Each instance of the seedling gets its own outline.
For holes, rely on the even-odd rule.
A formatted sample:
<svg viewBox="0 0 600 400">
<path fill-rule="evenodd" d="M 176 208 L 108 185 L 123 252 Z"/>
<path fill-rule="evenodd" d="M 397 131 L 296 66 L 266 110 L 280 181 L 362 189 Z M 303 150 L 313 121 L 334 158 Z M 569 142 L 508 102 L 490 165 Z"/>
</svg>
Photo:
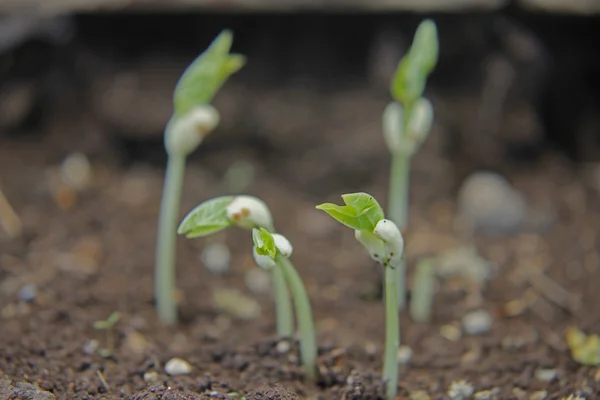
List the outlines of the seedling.
<svg viewBox="0 0 600 400">
<path fill-rule="evenodd" d="M 408 211 L 410 164 L 411 159 L 428 136 L 433 120 L 433 109 L 431 103 L 426 98 L 422 97 L 428 76 L 433 70 L 438 60 L 438 50 L 437 29 L 435 23 L 431 20 L 425 20 L 418 27 L 412 44 L 406 55 L 401 60 L 391 84 L 391 93 L 394 99 L 385 109 L 383 113 L 383 134 L 388 148 L 392 155 L 392 159 L 390 175 L 388 208 L 390 218 L 401 230 L 406 228 L 408 216 Z M 405 283 L 406 267 L 404 261 L 397 267 L 398 275 L 398 299 L 400 308 L 404 307 L 405 297 Z"/>
<path fill-rule="evenodd" d="M 386 320 L 386 334 L 384 356 L 383 378 L 387 385 L 387 400 L 393 400 L 397 394 L 398 384 L 398 365 L 397 356 L 400 340 L 399 310 L 397 296 L 398 292 L 397 271 L 396 271 L 402 260 L 404 245 L 403 237 L 399 229 L 393 221 L 385 219 L 383 210 L 375 199 L 366 192 L 341 195 L 345 205 L 341 206 L 329 203 L 321 204 L 315 208 L 324 211 L 341 223 L 355 230 L 355 237 L 367 250 L 373 259 L 385 267 L 385 298 Z"/>
<path fill-rule="evenodd" d="M 188 238 L 195 238 L 207 236 L 232 226 L 237 226 L 247 229 L 262 228 L 274 233 L 274 227 L 270 211 L 264 202 L 256 197 L 241 195 L 239 196 L 224 196 L 205 201 L 188 213 L 181 223 L 177 231 L 179 234 L 183 234 Z M 288 286 L 281 268 L 272 268 L 272 275 L 276 308 L 277 332 L 280 337 L 291 337 L 294 329 L 292 307 Z"/>
<path fill-rule="evenodd" d="M 177 322 L 177 308 L 175 300 L 175 270 L 176 256 L 175 252 L 176 232 L 184 176 L 186 157 L 199 146 L 205 136 L 217 126 L 220 118 L 218 112 L 209 103 L 226 80 L 243 66 L 245 59 L 242 55 L 229 53 L 233 38 L 232 33 L 224 30 L 211 44 L 186 70 L 177 84 L 174 93 L 174 114 L 166 126 L 164 140 L 168 158 L 159 220 L 155 267 L 155 295 L 158 314 L 160 321 L 165 324 L 173 324 Z"/>
<path fill-rule="evenodd" d="M 413 295 L 411 298 L 410 306 L 409 308 L 411 317 L 415 322 L 422 323 L 426 323 L 430 322 L 432 309 L 432 304 L 434 296 L 435 282 L 435 261 L 432 259 L 426 258 L 419 261 L 417 265 L 413 281 Z"/>
<path fill-rule="evenodd" d="M 302 362 L 305 372 L 310 379 L 316 379 L 316 363 L 317 349 L 313 316 L 307 292 L 297 271 L 289 259 L 292 252 L 292 246 L 286 238 L 277 234 L 272 234 L 263 228 L 258 229 L 254 228 L 252 234 L 254 245 L 253 252 L 256 263 L 260 267 L 269 270 L 280 269 L 291 290 L 294 302 L 300 336 L 300 349 Z"/>
<path fill-rule="evenodd" d="M 120 314 L 118 312 L 114 312 L 105 320 L 96 321 L 93 325 L 94 329 L 99 330 L 104 330 L 106 333 L 106 346 L 98 350 L 98 353 L 103 357 L 110 357 L 114 353 L 115 347 L 115 337 L 113 328 L 120 318 Z"/>
<path fill-rule="evenodd" d="M 20 236 L 23 230 L 21 221 L 18 215 L 14 210 L 0 188 L 0 225 L 4 227 L 5 230 L 11 238 L 15 238 Z"/>
</svg>

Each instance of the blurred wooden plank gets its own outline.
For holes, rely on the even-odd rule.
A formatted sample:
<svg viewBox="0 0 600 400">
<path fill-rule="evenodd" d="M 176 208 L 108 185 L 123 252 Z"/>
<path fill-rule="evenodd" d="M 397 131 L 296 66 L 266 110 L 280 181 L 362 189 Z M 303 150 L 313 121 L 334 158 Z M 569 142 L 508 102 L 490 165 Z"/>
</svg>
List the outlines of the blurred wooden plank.
<svg viewBox="0 0 600 400">
<path fill-rule="evenodd" d="M 49 14 L 59 14 L 79 12 L 175 11 L 187 11 L 191 10 L 206 11 L 237 12 L 278 12 L 323 11 L 348 12 L 355 11 L 371 12 L 392 11 L 415 11 L 419 12 L 434 11 L 460 12 L 464 11 L 497 9 L 505 5 L 508 0 L 0 0 L 0 12 L 8 13 L 13 12 L 31 12 Z"/>
<path fill-rule="evenodd" d="M 600 0 L 519 0 L 519 2 L 523 8 L 539 11 L 543 11 L 557 13 L 563 13 L 587 15 L 600 13 Z"/>
</svg>

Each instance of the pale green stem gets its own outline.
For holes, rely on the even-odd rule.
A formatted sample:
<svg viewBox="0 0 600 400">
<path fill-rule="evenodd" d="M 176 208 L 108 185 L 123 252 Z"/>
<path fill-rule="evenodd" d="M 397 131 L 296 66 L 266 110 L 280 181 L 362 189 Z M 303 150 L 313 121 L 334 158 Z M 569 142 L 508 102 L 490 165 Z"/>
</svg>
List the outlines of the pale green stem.
<svg viewBox="0 0 600 400">
<path fill-rule="evenodd" d="M 292 304 L 290 295 L 284 275 L 280 267 L 276 267 L 272 269 L 272 274 L 276 312 L 277 333 L 279 337 L 292 337 L 294 328 Z"/>
<path fill-rule="evenodd" d="M 398 362 L 397 357 L 400 340 L 400 329 L 399 312 L 397 296 L 397 273 L 391 265 L 385 265 L 385 298 L 386 320 L 386 336 L 385 340 L 383 378 L 387 388 L 386 400 L 392 400 L 396 397 L 398 384 Z"/>
<path fill-rule="evenodd" d="M 424 259 L 419 262 L 416 267 L 414 280 L 413 281 L 413 290 L 410 305 L 410 311 L 411 317 L 415 322 L 422 323 L 427 323 L 430 321 L 431 315 L 434 292 L 435 277 L 434 272 L 434 266 L 431 259 Z"/>
<path fill-rule="evenodd" d="M 316 336 L 313 317 L 310 302 L 306 290 L 298 273 L 290 261 L 285 257 L 278 253 L 275 259 L 277 265 L 282 271 L 291 291 L 294 301 L 300 337 L 300 347 L 301 361 L 307 376 L 312 380 L 316 379 L 316 363 L 317 353 Z"/>
<path fill-rule="evenodd" d="M 408 201 L 410 166 L 411 155 L 398 152 L 392 155 L 392 164 L 390 173 L 389 196 L 388 208 L 389 218 L 402 230 L 406 227 L 408 220 Z M 406 264 L 404 258 L 401 263 L 396 267 L 398 284 L 398 292 L 397 296 L 399 309 L 403 309 L 406 301 Z"/>
<path fill-rule="evenodd" d="M 155 273 L 155 297 L 158 316 L 161 323 L 168 325 L 175 324 L 178 319 L 175 295 L 175 272 L 176 254 L 175 250 L 176 242 L 176 234 L 184 176 L 186 156 L 180 155 L 169 155 L 166 171 L 161 205 L 158 229 L 158 240 L 156 248 Z"/>
</svg>

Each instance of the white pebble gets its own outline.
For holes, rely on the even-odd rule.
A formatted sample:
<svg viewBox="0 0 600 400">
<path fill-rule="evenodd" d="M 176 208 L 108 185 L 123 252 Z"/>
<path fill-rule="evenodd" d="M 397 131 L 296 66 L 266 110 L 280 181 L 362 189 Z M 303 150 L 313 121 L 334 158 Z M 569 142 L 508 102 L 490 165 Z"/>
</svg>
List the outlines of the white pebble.
<svg viewBox="0 0 600 400">
<path fill-rule="evenodd" d="M 458 381 L 453 381 L 450 385 L 448 391 L 448 396 L 453 400 L 466 400 L 470 398 L 474 393 L 474 389 L 473 385 L 468 382 L 464 380 L 460 380 Z"/>
<path fill-rule="evenodd" d="M 189 374 L 192 369 L 191 365 L 186 361 L 182 359 L 178 358 L 173 358 L 167 362 L 165 366 L 165 372 L 168 374 L 173 376 Z"/>
<path fill-rule="evenodd" d="M 224 273 L 228 270 L 230 265 L 231 255 L 229 248 L 225 245 L 221 243 L 211 243 L 206 245 L 201 255 L 201 259 L 205 267 L 210 271 L 215 274 L 220 274 Z"/>
<path fill-rule="evenodd" d="M 145 372 L 143 376 L 144 381 L 148 383 L 155 383 L 157 382 L 159 377 L 157 372 L 153 371 L 148 371 L 150 372 Z"/>
<path fill-rule="evenodd" d="M 271 292 L 271 275 L 269 272 L 259 268 L 251 268 L 245 273 L 244 277 L 247 288 L 254 293 L 259 294 L 267 294 Z"/>
<path fill-rule="evenodd" d="M 76 190 L 82 190 L 89 186 L 91 181 L 92 171 L 91 166 L 86 156 L 81 153 L 73 153 L 66 157 L 61 166 L 61 178 L 64 184 Z"/>
<path fill-rule="evenodd" d="M 458 215 L 476 231 L 494 235 L 501 235 L 513 233 L 522 227 L 525 221 L 527 208 L 523 197 L 503 176 L 490 172 L 476 172 L 467 178 L 460 188 L 458 196 Z"/>
<path fill-rule="evenodd" d="M 403 345 L 398 349 L 397 356 L 397 360 L 399 365 L 407 365 L 410 361 L 412 358 L 413 352 L 411 347 L 404 345 Z"/>
<path fill-rule="evenodd" d="M 283 341 L 278 342 L 276 346 L 277 351 L 282 354 L 286 353 L 290 350 L 291 346 L 289 342 L 285 340 L 281 340 Z"/>
<path fill-rule="evenodd" d="M 554 381 L 558 376 L 558 371 L 555 369 L 545 369 L 541 368 L 536 370 L 535 369 L 534 375 L 535 377 L 538 381 L 546 383 Z"/>
<path fill-rule="evenodd" d="M 463 326 L 465 330 L 468 334 L 474 335 L 481 334 L 487 332 L 491 329 L 493 321 L 492 317 L 487 311 L 483 310 L 476 310 L 468 313 L 464 316 L 462 320 Z"/>
</svg>

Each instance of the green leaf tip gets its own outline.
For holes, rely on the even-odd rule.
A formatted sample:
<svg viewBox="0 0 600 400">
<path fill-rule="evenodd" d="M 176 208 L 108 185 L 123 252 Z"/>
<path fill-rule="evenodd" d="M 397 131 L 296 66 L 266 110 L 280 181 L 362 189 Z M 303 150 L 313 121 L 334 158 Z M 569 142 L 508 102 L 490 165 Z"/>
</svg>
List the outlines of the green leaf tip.
<svg viewBox="0 0 600 400">
<path fill-rule="evenodd" d="M 217 92 L 229 77 L 241 69 L 245 63 L 246 59 L 243 55 L 229 53 L 233 40 L 233 33 L 229 30 L 224 30 L 215 38 L 207 49 L 191 63 L 182 75 L 175 88 L 174 95 L 174 106 L 175 114 L 180 115 L 187 113 L 197 105 L 210 103 Z"/>
<path fill-rule="evenodd" d="M 256 251 L 257 254 L 264 256 L 268 256 L 272 259 L 274 259 L 277 253 L 277 249 L 275 245 L 275 241 L 272 235 L 265 229 L 261 227 L 260 229 L 254 228 L 252 232 L 252 236 Z"/>
<path fill-rule="evenodd" d="M 227 208 L 236 196 L 222 196 L 205 201 L 197 206 L 186 215 L 178 228 L 177 234 L 184 235 L 188 238 L 195 238 L 207 236 L 229 227 L 232 223 L 228 217 L 227 212 Z"/>
<path fill-rule="evenodd" d="M 330 203 L 326 203 L 316 206 L 317 209 L 324 211 L 341 223 L 355 230 L 362 230 L 372 232 L 379 221 L 384 218 L 384 213 L 382 208 L 373 196 L 363 192 L 347 194 L 341 196 L 346 206 L 340 206 Z"/>
<path fill-rule="evenodd" d="M 425 88 L 427 77 L 433 70 L 437 64 L 439 49 L 437 29 L 435 22 L 430 19 L 426 19 L 418 26 L 411 46 L 407 53 L 400 62 L 391 84 L 391 93 L 394 98 L 405 106 L 409 106 L 422 96 Z"/>
</svg>

